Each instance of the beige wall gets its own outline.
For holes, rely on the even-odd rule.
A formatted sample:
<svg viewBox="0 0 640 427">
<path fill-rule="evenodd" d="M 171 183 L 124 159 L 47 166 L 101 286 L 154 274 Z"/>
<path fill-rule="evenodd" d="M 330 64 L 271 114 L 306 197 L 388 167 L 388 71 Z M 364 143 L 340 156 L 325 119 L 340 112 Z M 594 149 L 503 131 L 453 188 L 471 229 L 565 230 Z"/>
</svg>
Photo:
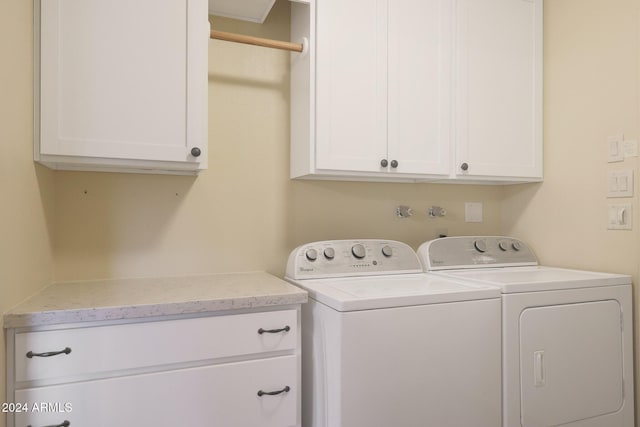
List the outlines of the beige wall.
<svg viewBox="0 0 640 427">
<path fill-rule="evenodd" d="M 639 71 L 639 0 L 551 0 L 544 2 L 545 70 L 544 103 L 545 179 L 543 184 L 506 187 L 503 204 L 503 229 L 505 233 L 519 236 L 533 245 L 543 263 L 587 269 L 633 274 L 637 302 L 638 264 L 640 229 L 637 196 L 632 199 L 606 199 L 606 171 L 622 168 L 634 169 L 635 176 L 635 193 L 640 192 L 637 158 L 629 158 L 623 163 L 607 163 L 607 136 L 622 132 L 628 140 L 640 138 L 638 101 Z M 621 201 L 634 202 L 634 231 L 610 231 L 606 230 L 607 204 Z M 635 307 L 636 345 L 639 330 L 636 302 Z"/>
<path fill-rule="evenodd" d="M 287 255 L 295 246 L 312 240 L 375 237 L 404 240 L 415 246 L 434 237 L 441 228 L 453 234 L 499 232 L 501 188 L 497 187 L 294 181 L 289 180 L 289 53 L 219 41 L 211 41 L 209 55 L 209 169 L 196 178 L 165 176 L 63 172 L 56 172 L 55 243 L 56 280 L 112 277 L 168 275 L 249 270 L 265 270 L 279 275 L 283 274 Z M 279 1 L 264 25 L 251 24 L 213 17 L 213 28 L 288 40 L 289 10 L 287 1 Z M 465 224 L 463 218 L 464 201 L 484 201 L 486 221 L 482 224 Z M 432 203 L 449 209 L 447 219 L 429 219 L 425 213 Z M 412 219 L 401 220 L 394 216 L 397 204 L 409 204 L 417 213 Z"/>
<path fill-rule="evenodd" d="M 0 100 L 0 235 L 0 311 L 4 311 L 50 281 L 113 277 L 171 275 L 263 269 L 281 275 L 289 251 L 299 244 L 320 239 L 375 237 L 403 240 L 415 246 L 445 230 L 451 235 L 510 233 L 532 243 L 544 263 L 632 274 L 637 281 L 640 232 L 606 232 L 605 172 L 622 166 L 637 169 L 636 159 L 627 160 L 624 165 L 605 163 L 606 136 L 622 130 L 628 138 L 639 138 L 638 83 L 638 0 L 555 0 L 545 2 L 545 183 L 504 187 L 292 181 L 288 179 L 288 53 L 218 41 L 209 42 L 209 120 L 210 168 L 197 178 L 147 175 L 56 172 L 34 166 L 31 160 L 32 122 L 31 1 L 9 0 L 0 3 L 0 25 L 5 36 L 0 41 L 2 96 Z M 214 28 L 283 39 L 288 37 L 288 1 L 279 0 L 264 26 L 215 18 Z M 483 201 L 486 221 L 480 225 L 464 223 L 464 201 Z M 405 221 L 393 215 L 398 203 L 412 206 L 417 215 Z M 425 210 L 434 203 L 450 211 L 445 219 L 428 219 Z M 4 366 L 4 346 L 0 350 L 0 366 Z M 636 231 L 640 225 L 635 215 Z M 0 375 L 4 386 L 4 369 Z"/>
<path fill-rule="evenodd" d="M 7 0 L 0 3 L 0 27 L 3 35 L 0 39 L 0 56 L 2 64 L 0 68 L 0 314 L 50 282 L 53 275 L 50 232 L 53 219 L 53 175 L 49 170 L 34 166 L 32 150 L 33 133 L 32 111 L 33 107 L 32 72 L 32 2 L 21 0 Z M 5 402 L 5 340 L 0 347 L 0 402 Z M 5 415 L 0 413 L 0 427 L 5 425 Z"/>
</svg>

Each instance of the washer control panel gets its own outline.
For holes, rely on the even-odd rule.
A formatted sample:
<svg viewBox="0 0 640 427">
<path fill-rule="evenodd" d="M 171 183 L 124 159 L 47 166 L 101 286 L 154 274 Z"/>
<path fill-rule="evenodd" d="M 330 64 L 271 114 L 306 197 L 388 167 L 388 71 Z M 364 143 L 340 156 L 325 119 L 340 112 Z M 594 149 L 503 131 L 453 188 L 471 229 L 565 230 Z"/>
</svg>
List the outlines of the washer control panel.
<svg viewBox="0 0 640 427">
<path fill-rule="evenodd" d="M 538 261 L 532 250 L 523 242 L 512 237 L 494 236 L 471 236 L 469 237 L 447 237 L 426 242 L 419 247 L 418 254 L 425 270 L 430 271 L 446 269 L 476 268 L 491 267 L 537 265 Z"/>
<path fill-rule="evenodd" d="M 292 279 L 302 279 L 357 276 L 388 274 L 415 273 L 423 272 L 420 261 L 416 253 L 410 246 L 398 241 L 367 239 L 363 240 L 337 240 L 313 242 L 297 247 L 289 256 L 286 275 Z"/>
</svg>

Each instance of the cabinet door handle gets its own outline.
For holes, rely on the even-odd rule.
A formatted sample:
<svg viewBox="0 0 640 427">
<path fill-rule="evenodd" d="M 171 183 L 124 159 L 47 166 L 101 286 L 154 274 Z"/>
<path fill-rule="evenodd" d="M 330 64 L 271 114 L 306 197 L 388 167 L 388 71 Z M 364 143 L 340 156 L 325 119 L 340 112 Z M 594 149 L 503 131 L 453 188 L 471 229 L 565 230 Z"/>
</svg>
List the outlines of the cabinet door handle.
<svg viewBox="0 0 640 427">
<path fill-rule="evenodd" d="M 283 328 L 279 329 L 274 329 L 266 330 L 262 328 L 261 328 L 257 331 L 259 334 L 268 333 L 274 333 L 287 332 L 291 329 L 288 325 Z"/>
<path fill-rule="evenodd" d="M 386 167 L 388 166 L 388 162 L 387 159 L 382 159 L 380 163 L 381 167 Z"/>
<path fill-rule="evenodd" d="M 290 391 L 290 387 L 289 386 L 285 386 L 283 389 L 276 391 L 270 392 L 266 392 L 262 390 L 259 390 L 257 393 L 258 396 L 268 395 L 272 396 L 274 395 L 278 395 L 285 392 L 289 392 Z"/>
<path fill-rule="evenodd" d="M 193 147 L 190 152 L 193 157 L 199 157 L 201 155 L 201 151 L 200 148 L 196 147 Z"/>
<path fill-rule="evenodd" d="M 468 163 L 464 162 L 466 163 L 462 163 L 460 167 L 463 171 L 467 171 L 469 167 Z"/>
<path fill-rule="evenodd" d="M 67 427 L 71 425 L 72 424 L 68 421 L 66 420 L 59 424 L 55 425 L 43 426 L 44 427 Z M 32 427 L 32 425 L 28 425 L 27 427 Z"/>
<path fill-rule="evenodd" d="M 395 169 L 396 168 L 397 168 L 399 164 L 397 160 L 392 160 L 391 163 L 391 167 Z"/>
<path fill-rule="evenodd" d="M 26 355 L 27 358 L 40 357 L 48 357 L 55 356 L 61 354 L 70 354 L 72 350 L 68 347 L 66 347 L 66 348 L 60 351 L 56 351 L 40 353 L 35 353 L 32 351 L 27 352 Z"/>
</svg>

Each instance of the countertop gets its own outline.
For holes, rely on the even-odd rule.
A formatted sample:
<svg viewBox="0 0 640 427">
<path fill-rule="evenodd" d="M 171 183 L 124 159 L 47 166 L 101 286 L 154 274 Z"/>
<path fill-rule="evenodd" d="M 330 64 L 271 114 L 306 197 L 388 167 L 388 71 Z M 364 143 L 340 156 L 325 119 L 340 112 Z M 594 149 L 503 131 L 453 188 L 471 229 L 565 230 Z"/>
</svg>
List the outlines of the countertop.
<svg viewBox="0 0 640 427">
<path fill-rule="evenodd" d="M 299 304 L 307 302 L 307 292 L 265 272 L 250 272 L 181 277 L 103 280 L 54 283 L 5 314 L 3 320 L 4 328 L 42 326 L 69 323 L 132 319 L 246 309 L 283 305 Z"/>
</svg>

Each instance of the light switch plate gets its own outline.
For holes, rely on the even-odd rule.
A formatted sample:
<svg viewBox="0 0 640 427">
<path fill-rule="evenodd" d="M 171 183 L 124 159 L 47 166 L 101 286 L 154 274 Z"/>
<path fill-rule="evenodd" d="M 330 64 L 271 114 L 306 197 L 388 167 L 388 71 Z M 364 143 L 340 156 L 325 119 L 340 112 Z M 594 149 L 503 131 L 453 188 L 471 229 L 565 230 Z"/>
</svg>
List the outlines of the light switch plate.
<svg viewBox="0 0 640 427">
<path fill-rule="evenodd" d="M 633 169 L 624 169 L 626 170 L 609 171 L 607 175 L 607 197 L 613 198 L 626 197 L 633 197 L 634 189 L 634 184 Z"/>
<path fill-rule="evenodd" d="M 617 205 L 608 205 L 608 212 L 607 229 L 612 230 L 632 230 L 633 220 L 633 210 L 631 204 L 621 204 Z"/>
<path fill-rule="evenodd" d="M 614 162 L 620 162 L 624 160 L 623 139 L 623 135 L 619 134 L 619 135 L 610 136 L 607 138 L 608 160 L 609 163 Z"/>
</svg>

